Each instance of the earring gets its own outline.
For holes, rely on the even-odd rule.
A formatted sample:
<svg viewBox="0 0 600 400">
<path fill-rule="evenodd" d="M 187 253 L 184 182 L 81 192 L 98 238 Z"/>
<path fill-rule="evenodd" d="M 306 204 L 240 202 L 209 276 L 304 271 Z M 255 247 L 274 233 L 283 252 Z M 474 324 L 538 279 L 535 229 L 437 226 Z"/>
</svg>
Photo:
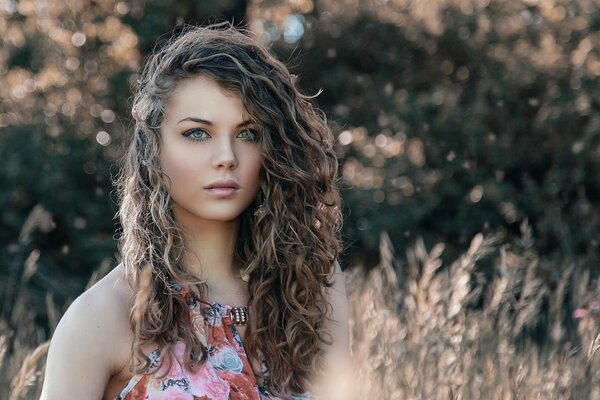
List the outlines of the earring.
<svg viewBox="0 0 600 400">
<path fill-rule="evenodd" d="M 260 219 L 261 218 L 266 214 L 266 209 L 264 205 L 264 197 L 261 192 L 260 198 L 259 205 L 253 214 L 254 216 L 255 217 Z"/>
<path fill-rule="evenodd" d="M 249 280 L 249 273 L 244 270 L 240 270 L 240 279 L 245 282 L 248 282 Z"/>
</svg>

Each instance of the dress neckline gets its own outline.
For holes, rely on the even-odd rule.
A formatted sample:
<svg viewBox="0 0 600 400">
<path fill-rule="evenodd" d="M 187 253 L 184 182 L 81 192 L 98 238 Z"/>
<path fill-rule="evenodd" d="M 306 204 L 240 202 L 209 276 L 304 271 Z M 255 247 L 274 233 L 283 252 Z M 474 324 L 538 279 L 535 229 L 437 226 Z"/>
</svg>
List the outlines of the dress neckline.
<svg viewBox="0 0 600 400">
<path fill-rule="evenodd" d="M 202 320 L 206 319 L 210 319 L 214 317 L 218 314 L 223 322 L 238 325 L 247 325 L 249 318 L 248 311 L 248 307 L 244 306 L 234 306 L 230 304 L 222 303 L 213 299 L 201 298 L 195 290 L 186 285 L 172 284 L 179 294 L 182 295 L 192 314 L 198 314 Z M 193 315 L 188 318 L 194 319 Z"/>
<path fill-rule="evenodd" d="M 192 298 L 199 302 L 204 304 L 208 304 L 212 306 L 217 305 L 221 306 L 221 308 L 229 309 L 236 308 L 243 308 L 241 307 L 247 308 L 247 305 L 241 305 L 235 306 L 231 304 L 220 302 L 213 299 L 203 298 L 199 298 L 195 292 L 193 291 L 186 285 L 185 286 L 179 283 L 173 282 L 170 284 L 174 288 L 187 299 Z"/>
</svg>

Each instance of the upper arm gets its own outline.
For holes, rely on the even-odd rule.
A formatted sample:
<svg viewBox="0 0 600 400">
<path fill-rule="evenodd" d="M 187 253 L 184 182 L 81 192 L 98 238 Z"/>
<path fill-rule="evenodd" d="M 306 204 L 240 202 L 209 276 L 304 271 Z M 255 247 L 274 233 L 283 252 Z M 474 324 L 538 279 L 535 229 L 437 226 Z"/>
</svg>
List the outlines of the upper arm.
<svg viewBox="0 0 600 400">
<path fill-rule="evenodd" d="M 324 374 L 316 378 L 316 391 L 320 398 L 325 400 L 343 398 L 356 399 L 355 383 L 356 371 L 351 357 L 348 301 L 344 276 L 337 259 L 334 264 L 333 275 L 334 286 L 327 289 L 329 299 L 332 309 L 330 320 L 326 319 L 325 326 L 327 330 L 331 335 L 332 345 L 325 345 Z"/>
<path fill-rule="evenodd" d="M 331 346 L 326 346 L 326 360 L 331 362 L 335 359 L 341 358 L 345 361 L 350 360 L 350 337 L 349 320 L 348 301 L 344 277 L 337 259 L 334 263 L 333 276 L 334 283 L 332 287 L 327 289 L 328 299 L 332 307 L 332 311 L 330 319 L 326 319 L 325 326 L 328 332 L 331 334 L 333 342 Z"/>
<path fill-rule="evenodd" d="M 45 400 L 72 398 L 101 399 L 104 393 L 106 385 L 114 370 L 118 356 L 117 352 L 122 350 L 121 341 L 122 320 L 123 312 L 119 309 L 114 297 L 103 295 L 102 291 L 93 289 L 77 298 L 69 308 L 59 323 L 53 335 L 48 353 L 44 382 L 41 398 Z"/>
</svg>

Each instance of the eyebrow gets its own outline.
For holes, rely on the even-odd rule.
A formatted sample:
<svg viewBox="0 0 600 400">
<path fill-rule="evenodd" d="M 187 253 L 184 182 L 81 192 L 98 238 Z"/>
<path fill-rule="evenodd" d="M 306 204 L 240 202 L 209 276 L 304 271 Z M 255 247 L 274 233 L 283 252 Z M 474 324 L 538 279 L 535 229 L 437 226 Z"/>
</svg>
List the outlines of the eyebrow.
<svg viewBox="0 0 600 400">
<path fill-rule="evenodd" d="M 211 121 L 200 118 L 192 117 L 186 117 L 177 122 L 179 123 L 178 124 L 184 121 L 191 121 L 204 124 L 206 125 L 213 126 L 213 124 Z M 247 126 L 253 124 L 253 120 L 246 120 L 237 125 L 238 128 Z"/>
</svg>

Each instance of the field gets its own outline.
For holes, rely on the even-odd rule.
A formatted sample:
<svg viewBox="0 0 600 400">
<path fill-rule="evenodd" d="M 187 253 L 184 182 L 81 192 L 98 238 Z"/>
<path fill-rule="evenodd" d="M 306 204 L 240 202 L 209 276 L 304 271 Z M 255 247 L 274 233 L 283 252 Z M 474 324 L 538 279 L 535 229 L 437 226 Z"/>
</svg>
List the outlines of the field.
<svg viewBox="0 0 600 400">
<path fill-rule="evenodd" d="M 326 397 L 336 399 L 600 399 L 600 85 L 600 0 L 425 0 L 163 1 L 19 1 L 4 2 L 0 8 L 0 309 L 0 399 L 38 399 L 50 337 L 73 297 L 105 275 L 114 264 L 117 203 L 113 184 L 124 145 L 134 133 L 131 102 L 146 56 L 171 33 L 180 33 L 184 26 L 223 20 L 244 24 L 287 65 L 298 87 L 326 115 L 335 137 L 340 192 L 344 203 L 343 239 L 346 250 L 340 257 L 348 291 L 355 378 L 331 377 Z"/>
<path fill-rule="evenodd" d="M 386 233 L 380 239 L 380 263 L 365 275 L 361 266 L 351 266 L 345 270 L 350 310 L 351 344 L 357 377 L 355 386 L 339 387 L 341 380 L 332 377 L 331 398 L 348 398 L 349 393 L 361 393 L 355 398 L 399 399 L 600 399 L 599 329 L 600 287 L 585 274 L 578 276 L 567 266 L 557 288 L 548 288 L 537 275 L 539 260 L 534 248 L 529 226 L 525 222 L 521 228 L 521 239 L 509 244 L 499 235 L 474 237 L 467 252 L 448 266 L 442 263 L 443 243 L 427 250 L 421 240 L 411 247 L 404 258 L 397 257 Z M 42 335 L 24 295 L 18 297 L 9 320 L 0 321 L 0 358 L 3 362 L 0 375 L 0 397 L 12 400 L 39 398 L 48 341 L 31 346 L 31 338 Z M 59 317 L 59 310 L 48 296 L 47 305 L 51 328 L 55 327 Z M 494 276 L 485 279 L 478 271 L 478 265 L 485 262 L 493 264 Z M 107 271 L 97 271 L 91 279 L 89 286 Z M 573 295 L 570 300 L 565 297 L 570 285 Z"/>
</svg>

